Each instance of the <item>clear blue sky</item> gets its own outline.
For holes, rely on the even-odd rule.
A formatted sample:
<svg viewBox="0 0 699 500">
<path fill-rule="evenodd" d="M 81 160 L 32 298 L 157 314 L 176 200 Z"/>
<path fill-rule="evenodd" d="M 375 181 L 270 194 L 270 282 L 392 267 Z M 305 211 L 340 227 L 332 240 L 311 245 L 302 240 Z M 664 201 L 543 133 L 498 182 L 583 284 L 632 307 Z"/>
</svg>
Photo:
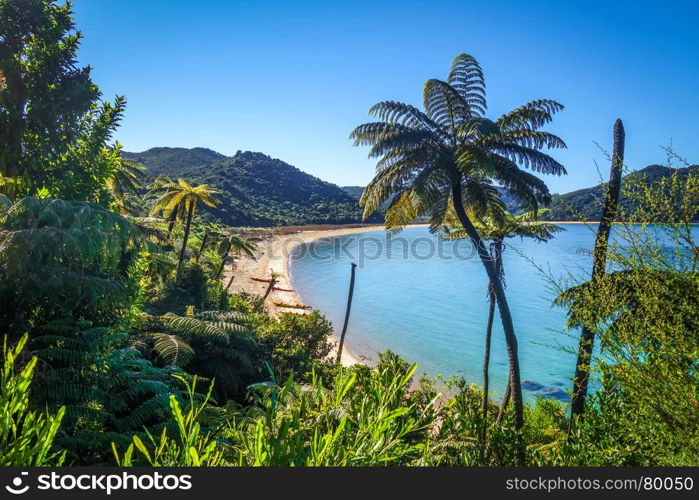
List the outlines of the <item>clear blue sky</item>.
<svg viewBox="0 0 699 500">
<path fill-rule="evenodd" d="M 564 192 L 594 184 L 600 179 L 593 160 L 608 168 L 595 142 L 610 149 L 612 124 L 617 117 L 623 118 L 627 133 L 627 163 L 634 168 L 666 161 L 660 146 L 672 143 L 679 154 L 699 164 L 699 1 L 439 1 L 363 1 L 109 0 L 76 0 L 74 4 L 78 26 L 85 36 L 80 52 L 81 62 L 93 66 L 93 76 L 107 98 L 125 94 L 129 104 L 117 138 L 131 152 L 158 146 L 207 147 L 229 155 L 240 149 L 260 151 L 283 160 L 321 178 L 342 185 L 364 185 L 374 173 L 374 163 L 366 158 L 366 149 L 352 147 L 347 135 L 355 126 L 368 120 L 367 109 L 378 100 L 391 99 L 420 105 L 423 81 L 432 77 L 445 78 L 452 58 L 463 51 L 476 56 L 484 67 L 491 118 L 535 98 L 554 98 L 566 106 L 549 129 L 565 139 L 570 149 L 553 153 L 570 171 L 567 177 L 547 179 L 553 192 Z"/>
</svg>

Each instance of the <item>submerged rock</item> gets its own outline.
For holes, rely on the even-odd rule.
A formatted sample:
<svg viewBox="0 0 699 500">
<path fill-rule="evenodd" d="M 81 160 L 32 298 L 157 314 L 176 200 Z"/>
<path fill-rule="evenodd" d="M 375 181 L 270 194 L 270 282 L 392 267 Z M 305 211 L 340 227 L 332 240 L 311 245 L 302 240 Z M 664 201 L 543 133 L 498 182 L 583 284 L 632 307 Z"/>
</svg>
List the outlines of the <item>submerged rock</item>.
<svg viewBox="0 0 699 500">
<path fill-rule="evenodd" d="M 564 402 L 569 402 L 569 395 L 564 391 L 558 388 L 552 387 L 541 390 L 539 394 L 546 398 L 553 398 L 559 401 Z"/>
<path fill-rule="evenodd" d="M 533 392 L 539 391 L 545 388 L 543 385 L 533 381 L 525 380 L 524 380 L 521 385 L 522 389 L 525 390 Z"/>
</svg>

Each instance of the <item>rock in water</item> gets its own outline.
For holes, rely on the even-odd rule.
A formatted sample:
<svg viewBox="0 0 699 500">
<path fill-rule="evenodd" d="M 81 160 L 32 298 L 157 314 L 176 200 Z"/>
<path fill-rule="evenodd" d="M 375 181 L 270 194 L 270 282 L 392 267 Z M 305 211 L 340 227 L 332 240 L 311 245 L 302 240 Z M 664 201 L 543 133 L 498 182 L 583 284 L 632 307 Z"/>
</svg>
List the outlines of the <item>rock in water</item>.
<svg viewBox="0 0 699 500">
<path fill-rule="evenodd" d="M 539 391 L 545 388 L 544 387 L 544 386 L 536 382 L 532 381 L 524 380 L 521 385 L 522 389 L 533 392 Z"/>
</svg>

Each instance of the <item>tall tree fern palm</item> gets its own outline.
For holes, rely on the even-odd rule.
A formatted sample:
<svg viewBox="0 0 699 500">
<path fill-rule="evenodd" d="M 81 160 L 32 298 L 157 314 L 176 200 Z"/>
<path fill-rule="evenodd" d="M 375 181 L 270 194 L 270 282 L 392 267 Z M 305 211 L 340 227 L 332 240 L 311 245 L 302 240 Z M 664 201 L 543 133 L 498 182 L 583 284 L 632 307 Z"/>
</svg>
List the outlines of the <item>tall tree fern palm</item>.
<svg viewBox="0 0 699 500">
<path fill-rule="evenodd" d="M 241 235 L 236 234 L 232 234 L 225 239 L 220 245 L 219 250 L 222 260 L 221 265 L 217 273 L 216 278 L 220 277 L 225 267 L 226 262 L 232 251 L 236 256 L 245 255 L 255 259 L 255 253 L 257 246 L 255 242 Z"/>
<path fill-rule="evenodd" d="M 166 176 L 158 176 L 151 184 L 146 187 L 146 192 L 144 195 L 144 200 L 157 199 L 168 191 L 167 187 L 175 182 L 172 179 Z M 175 209 L 171 211 L 167 217 L 168 226 L 167 235 L 169 239 L 174 229 L 176 221 L 179 219 L 184 219 L 186 210 L 183 203 Z"/>
<path fill-rule="evenodd" d="M 145 167 L 132 159 L 121 158 L 118 168 L 113 172 L 112 176 L 108 179 L 107 186 L 120 214 L 125 215 L 130 212 L 134 212 L 136 208 L 134 203 L 130 202 L 129 197 L 134 195 L 141 189 L 146 178 Z"/>
<path fill-rule="evenodd" d="M 202 203 L 207 206 L 214 207 L 221 202 L 213 196 L 220 192 L 211 189 L 205 184 L 194 186 L 185 180 L 181 178 L 177 182 L 167 183 L 162 186 L 164 193 L 157 199 L 152 211 L 153 213 L 162 212 L 166 217 L 171 215 L 175 211 L 182 207 L 186 210 L 187 216 L 185 224 L 183 239 L 178 261 L 177 276 L 180 275 L 185 255 L 187 244 L 191 229 L 192 220 L 198 203 Z"/>
<path fill-rule="evenodd" d="M 502 283 L 488 250 L 471 218 L 486 214 L 488 206 L 500 200 L 493 181 L 533 210 L 551 200 L 546 184 L 534 175 L 521 169 L 520 165 L 539 173 L 560 175 L 565 173 L 564 167 L 540 149 L 565 147 L 564 141 L 553 134 L 540 130 L 563 105 L 551 100 L 536 100 L 522 106 L 493 121 L 484 117 L 486 106 L 484 77 L 479 63 L 471 56 L 463 54 L 455 58 L 447 80 L 430 79 L 424 85 L 424 111 L 400 102 L 384 101 L 373 106 L 369 112 L 379 120 L 358 126 L 351 135 L 356 145 L 371 145 L 370 157 L 378 158 L 377 173 L 361 195 L 365 218 L 372 214 L 383 202 L 393 197 L 386 214 L 385 221 L 387 228 L 401 228 L 419 215 L 429 215 L 432 226 L 440 226 L 451 203 L 462 227 L 475 246 L 494 289 L 506 338 L 514 391 L 513 398 L 518 430 L 523 424 L 523 411 L 517 343 L 511 315 Z"/>
<path fill-rule="evenodd" d="M 537 219 L 549 209 L 527 212 L 519 215 L 515 215 L 496 206 L 486 217 L 474 220 L 474 225 L 483 241 L 487 242 L 490 255 L 503 286 L 505 286 L 505 272 L 502 256 L 506 247 L 505 240 L 516 237 L 533 239 L 539 242 L 545 242 L 553 238 L 556 233 L 564 229 L 560 226 L 547 222 L 542 222 Z M 485 454 L 485 449 L 487 434 L 487 421 L 489 394 L 489 368 L 492 334 L 496 299 L 493 282 L 489 282 L 487 293 L 489 301 L 489 309 L 485 339 L 485 349 L 483 369 L 484 378 L 482 407 L 483 415 L 483 449 Z M 451 239 L 464 239 L 469 237 L 464 229 L 459 226 L 448 228 L 446 235 Z M 508 380 L 507 394 L 512 393 L 511 380 Z M 503 411 L 509 396 L 503 402 Z"/>
</svg>

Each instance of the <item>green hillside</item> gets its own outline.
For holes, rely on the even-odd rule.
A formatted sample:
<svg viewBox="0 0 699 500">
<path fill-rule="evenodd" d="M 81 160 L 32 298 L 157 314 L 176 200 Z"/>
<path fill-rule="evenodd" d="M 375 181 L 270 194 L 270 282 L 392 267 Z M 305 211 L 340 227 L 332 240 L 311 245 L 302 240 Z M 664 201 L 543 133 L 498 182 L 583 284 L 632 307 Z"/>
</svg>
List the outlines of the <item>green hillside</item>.
<svg viewBox="0 0 699 500">
<path fill-rule="evenodd" d="M 545 218 L 549 220 L 562 221 L 599 221 L 601 215 L 604 197 L 602 185 L 578 190 L 564 194 L 556 194 L 552 195 L 551 210 Z M 669 177 L 676 172 L 684 180 L 690 172 L 699 175 L 699 165 L 694 165 L 684 168 L 677 169 L 658 165 L 652 165 L 631 173 L 624 177 L 627 185 L 645 179 L 648 183 L 655 184 L 661 179 Z M 501 197 L 511 212 L 516 213 L 522 210 L 522 205 L 513 197 L 502 189 Z M 628 213 L 633 211 L 636 207 L 633 201 L 622 195 L 619 202 L 621 212 Z M 364 188 L 360 186 L 345 186 L 341 188 L 359 201 Z M 699 212 L 693 221 L 699 221 Z"/>
<path fill-rule="evenodd" d="M 360 199 L 364 188 L 363 186 L 342 186 L 341 189 L 355 199 L 358 200 Z"/>
<path fill-rule="evenodd" d="M 206 148 L 195 148 L 189 149 L 185 148 L 155 147 L 141 153 L 122 152 L 122 156 L 140 162 L 148 167 L 149 176 L 154 177 L 161 176 L 178 177 L 183 170 L 193 167 L 202 167 L 225 159 L 226 156 Z"/>
<path fill-rule="evenodd" d="M 195 183 L 206 183 L 223 192 L 221 208 L 209 209 L 209 216 L 225 224 L 258 226 L 357 223 L 361 221 L 362 210 L 357 204 L 363 190 L 362 186 L 337 186 L 314 177 L 282 161 L 260 153 L 239 151 L 231 158 L 206 148 L 180 148 L 158 147 L 139 153 L 122 153 L 126 157 L 136 160 L 145 165 L 150 179 L 164 174 L 173 178 L 183 177 Z M 604 195 L 602 185 L 553 196 L 548 219 L 562 221 L 599 220 Z M 684 178 L 691 172 L 699 173 L 699 165 L 676 169 L 658 165 L 652 165 L 627 175 L 624 179 L 628 181 L 638 180 L 642 177 L 653 183 L 676 172 Z M 504 195 L 503 199 L 513 213 L 520 210 L 519 202 Z M 621 195 L 620 206 L 622 211 L 629 212 L 635 208 L 630 200 Z M 370 218 L 369 222 L 380 222 L 384 210 L 380 210 Z"/>
<path fill-rule="evenodd" d="M 587 188 L 560 195 L 552 195 L 551 211 L 548 215 L 548 220 L 567 221 L 576 221 L 580 220 L 593 221 L 599 221 L 601 215 L 604 197 L 603 187 L 599 185 L 594 187 Z M 683 180 L 691 173 L 699 176 L 699 165 L 694 165 L 684 168 L 676 169 L 659 165 L 652 165 L 631 173 L 625 176 L 622 182 L 622 194 L 619 204 L 621 213 L 631 213 L 636 207 L 634 201 L 623 195 L 624 185 L 633 185 L 639 181 L 644 180 L 650 184 L 655 184 L 661 179 L 669 177 L 676 172 Z M 699 219 L 695 216 L 695 221 Z"/>
<path fill-rule="evenodd" d="M 217 209 L 207 209 L 212 217 L 225 224 L 236 226 L 258 226 L 357 223 L 361 221 L 361 209 L 354 198 L 337 186 L 314 177 L 282 161 L 260 153 L 239 151 L 231 158 L 204 148 L 154 148 L 141 153 L 124 153 L 128 157 L 145 164 L 149 176 L 167 175 L 173 178 L 182 177 L 194 183 L 205 183 L 223 192 L 220 197 L 223 202 Z"/>
</svg>

